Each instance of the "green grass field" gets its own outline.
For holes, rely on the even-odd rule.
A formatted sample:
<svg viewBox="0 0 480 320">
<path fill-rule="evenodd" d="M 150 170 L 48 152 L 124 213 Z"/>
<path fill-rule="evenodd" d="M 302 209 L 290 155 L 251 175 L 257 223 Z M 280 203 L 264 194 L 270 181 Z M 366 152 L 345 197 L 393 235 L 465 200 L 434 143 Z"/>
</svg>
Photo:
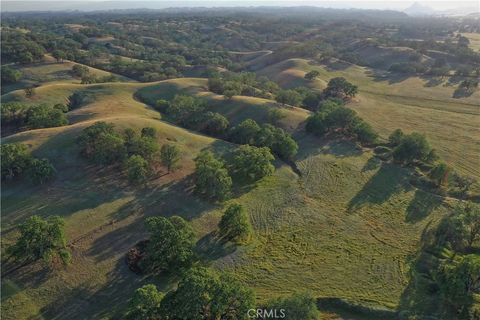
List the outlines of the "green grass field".
<svg viewBox="0 0 480 320">
<path fill-rule="evenodd" d="M 445 78 L 442 83 L 435 86 L 429 86 L 436 79 L 415 77 L 394 79 L 383 76 L 375 76 L 372 70 L 358 66 L 341 63 L 326 65 L 314 65 L 303 59 L 292 59 L 270 66 L 260 71 L 260 74 L 266 75 L 274 79 L 292 79 L 279 82 L 286 87 L 294 87 L 302 85 L 317 89 L 323 89 L 330 78 L 341 76 L 359 86 L 359 94 L 348 106 L 355 110 L 385 138 L 397 127 L 407 132 L 417 131 L 424 133 L 443 159 L 464 174 L 480 177 L 480 160 L 477 156 L 480 152 L 480 90 L 476 92 L 469 97 L 460 99 L 451 98 L 456 87 L 449 85 Z M 314 81 L 308 82 L 302 77 L 310 70 L 316 70 L 320 72 L 320 76 Z"/>
<path fill-rule="evenodd" d="M 190 94 L 206 98 L 212 109 L 227 116 L 233 125 L 249 117 L 264 123 L 269 108 L 280 108 L 271 100 L 237 96 L 230 100 L 206 91 L 206 79 L 184 78 L 151 83 L 114 83 L 83 85 L 66 82 L 42 85 L 32 98 L 26 98 L 22 90 L 2 95 L 2 101 L 21 101 L 28 104 L 63 103 L 73 92 L 86 90 L 93 94 L 96 101 L 68 113 L 70 126 L 27 131 L 5 138 L 4 142 L 26 143 L 36 156 L 49 158 L 58 170 L 57 179 L 44 187 L 34 187 L 22 180 L 2 189 L 2 251 L 15 240 L 15 226 L 34 213 L 44 216 L 56 214 L 65 218 L 67 235 L 73 255 L 73 264 L 48 273 L 41 262 L 21 269 L 2 280 L 2 319 L 85 319 L 118 318 L 134 290 L 145 283 L 154 282 L 163 290 L 171 289 L 175 279 L 138 276 L 129 271 L 124 261 L 124 255 L 136 242 L 147 237 L 143 223 L 145 217 L 153 215 L 180 215 L 192 222 L 198 239 L 198 251 L 206 263 L 218 268 L 229 270 L 255 290 L 259 302 L 299 290 L 311 290 L 316 296 L 346 298 L 357 302 L 394 308 L 402 304 L 409 281 L 410 262 L 418 251 L 422 233 L 435 225 L 452 203 L 412 187 L 408 182 L 408 170 L 376 160 L 370 151 L 364 151 L 345 141 L 325 141 L 303 135 L 301 128 L 309 112 L 298 108 L 283 108 L 287 116 L 280 125 L 295 134 L 301 148 L 295 162 L 303 175 L 298 176 L 286 165 L 277 162 L 277 172 L 255 185 L 236 189 L 234 198 L 248 209 L 255 231 L 254 241 L 246 247 L 236 248 L 219 246 L 212 237 L 224 206 L 208 204 L 192 194 L 193 158 L 206 147 L 222 153 L 234 150 L 234 145 L 174 126 L 162 120 L 160 114 L 139 100 L 151 103 L 160 98 L 171 99 L 176 93 Z M 323 74 L 313 85 L 320 88 L 333 76 L 343 75 L 360 86 L 359 100 L 350 104 L 385 137 L 393 126 L 424 132 L 443 156 L 459 170 L 478 176 L 474 155 L 480 138 L 475 124 L 478 108 L 473 97 L 458 101 L 459 111 L 454 110 L 456 101 L 447 97 L 442 88 L 423 88 L 410 95 L 401 83 L 389 84 L 385 81 L 374 82 L 363 68 L 330 72 L 325 66 L 310 66 L 303 60 L 287 61 L 288 69 L 276 65 L 261 71 L 274 77 L 275 72 L 292 71 L 292 78 L 302 84 L 304 71 L 314 67 Z M 159 143 L 176 142 L 182 150 L 181 168 L 170 175 L 161 170 L 145 187 L 130 187 L 118 167 L 103 169 L 91 165 L 80 158 L 75 139 L 84 127 L 101 120 L 114 123 L 118 128 L 151 126 L 157 129 Z"/>
</svg>

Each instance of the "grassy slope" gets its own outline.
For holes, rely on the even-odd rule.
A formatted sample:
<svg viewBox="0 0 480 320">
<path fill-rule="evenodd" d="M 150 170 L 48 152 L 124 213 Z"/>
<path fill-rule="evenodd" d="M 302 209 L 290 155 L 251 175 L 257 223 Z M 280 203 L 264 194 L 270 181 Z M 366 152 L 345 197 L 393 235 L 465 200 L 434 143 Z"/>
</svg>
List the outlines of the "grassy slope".
<svg viewBox="0 0 480 320">
<path fill-rule="evenodd" d="M 191 194 L 191 178 L 194 156 L 203 148 L 214 148 L 222 152 L 233 148 L 230 144 L 187 131 L 158 120 L 161 116 L 133 98 L 135 93 L 152 102 L 160 97 L 170 98 L 180 91 L 213 99 L 215 111 L 224 112 L 234 124 L 247 115 L 262 120 L 265 110 L 273 106 L 272 102 L 246 97 L 235 97 L 231 102 L 205 92 L 205 79 L 177 79 L 152 84 L 124 83 L 89 85 L 62 84 L 41 86 L 32 99 L 27 99 L 19 91 L 3 96 L 3 100 L 16 99 L 29 103 L 60 103 L 76 90 L 90 90 L 95 93 L 96 102 L 71 112 L 72 126 L 44 129 L 20 133 L 7 138 L 6 142 L 20 141 L 28 144 L 36 155 L 50 158 L 59 171 L 57 179 L 45 187 L 33 187 L 25 182 L 19 182 L 3 189 L 2 249 L 14 240 L 14 226 L 32 214 L 48 215 L 57 214 L 65 217 L 74 260 L 70 266 L 50 274 L 44 272 L 39 263 L 10 276 L 2 284 L 2 316 L 6 319 L 19 319 L 41 314 L 47 319 L 54 318 L 64 319 L 112 317 L 122 309 L 132 292 L 143 283 L 154 281 L 164 290 L 173 284 L 166 278 L 145 279 L 129 272 L 123 260 L 125 252 L 137 241 L 146 237 L 142 222 L 145 216 L 177 214 L 191 220 L 199 239 L 199 251 L 217 267 L 235 271 L 236 275 L 254 288 L 260 301 L 297 290 L 311 289 L 317 296 L 334 296 L 392 306 L 398 305 L 407 282 L 409 256 L 415 254 L 423 229 L 446 212 L 439 199 L 412 188 L 406 183 L 406 173 L 398 167 L 380 164 L 346 142 L 327 143 L 297 134 L 301 147 L 297 162 L 303 175 L 300 179 L 286 166 L 280 165 L 274 175 L 252 186 L 237 191 L 236 200 L 248 207 L 256 232 L 255 240 L 250 246 L 236 249 L 222 247 L 212 241 L 212 234 L 223 209 L 203 202 Z M 158 176 L 145 187 L 131 188 L 116 168 L 98 169 L 80 159 L 74 141 L 81 129 L 97 120 L 112 121 L 119 127 L 134 127 L 155 126 L 159 132 L 159 142 L 178 141 L 183 151 L 182 169 L 173 174 Z M 308 113 L 298 109 L 286 109 L 288 117 L 283 124 L 296 131 Z"/>
<path fill-rule="evenodd" d="M 18 68 L 23 74 L 22 78 L 18 83 L 3 86 L 2 90 L 2 94 L 16 90 L 47 83 L 50 82 L 59 82 L 80 83 L 80 79 L 73 77 L 71 73 L 71 69 L 76 63 L 70 61 L 58 62 L 50 56 L 46 56 L 43 62 L 20 66 Z M 100 77 L 110 75 L 112 73 L 91 67 L 88 67 L 90 73 Z M 120 76 L 121 79 L 126 80 L 126 78 Z"/>
<path fill-rule="evenodd" d="M 385 139 L 396 128 L 401 128 L 407 132 L 416 131 L 425 133 L 442 158 L 463 173 L 480 178 L 480 168 L 478 155 L 480 151 L 480 130 L 478 124 L 480 120 L 480 90 L 469 97 L 460 99 L 452 98 L 455 87 L 446 83 L 433 85 L 436 79 L 415 77 L 405 78 L 389 78 L 379 74 L 375 75 L 370 69 L 352 65 L 338 63 L 329 65 L 311 65 L 304 59 L 291 59 L 265 68 L 259 72 L 281 82 L 285 87 L 293 87 L 303 85 L 319 89 L 323 89 L 330 78 L 342 76 L 358 85 L 360 92 L 353 103 L 348 105 L 354 109 L 377 130 Z M 314 69 L 321 73 L 317 81 L 307 82 L 303 77 L 306 71 Z"/>
</svg>

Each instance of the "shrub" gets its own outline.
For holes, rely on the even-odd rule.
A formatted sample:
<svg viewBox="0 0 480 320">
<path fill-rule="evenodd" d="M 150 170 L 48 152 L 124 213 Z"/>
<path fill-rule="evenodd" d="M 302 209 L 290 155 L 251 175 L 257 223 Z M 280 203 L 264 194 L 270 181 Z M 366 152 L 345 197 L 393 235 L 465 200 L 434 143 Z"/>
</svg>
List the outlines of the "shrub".
<svg viewBox="0 0 480 320">
<path fill-rule="evenodd" d="M 207 198 L 214 200 L 225 200 L 230 194 L 232 184 L 232 180 L 228 173 L 227 169 L 224 167 L 224 163 L 220 160 L 215 158 L 211 152 L 206 151 L 201 153 L 195 160 L 196 165 L 195 180 L 195 191 L 199 194 Z"/>
<path fill-rule="evenodd" d="M 15 69 L 8 66 L 4 66 L 2 67 L 1 68 L 1 80 L 2 84 L 9 84 L 18 82 L 22 76 L 22 75 L 21 71 Z"/>
<path fill-rule="evenodd" d="M 28 169 L 32 160 L 32 156 L 28 153 L 28 149 L 26 145 L 18 143 L 13 143 L 9 144 L 1 144 L 0 148 L 1 152 L 1 175 L 2 179 L 11 179 L 15 177 L 19 176 Z"/>
<path fill-rule="evenodd" d="M 277 94 L 276 99 L 277 102 L 282 104 L 283 105 L 287 104 L 292 106 L 296 106 L 299 105 L 302 100 L 302 96 L 297 92 L 294 90 L 282 90 Z"/>
<path fill-rule="evenodd" d="M 27 112 L 27 125 L 32 128 L 43 128 L 63 126 L 69 123 L 65 115 L 61 110 L 45 105 L 40 105 L 38 106 L 29 108 Z"/>
<path fill-rule="evenodd" d="M 237 242 L 247 241 L 252 232 L 252 228 L 250 224 L 248 216 L 244 208 L 239 204 L 231 204 L 226 210 L 223 215 L 219 223 L 219 230 L 220 236 L 225 239 Z"/>
<path fill-rule="evenodd" d="M 430 179 L 434 182 L 437 187 L 439 187 L 443 185 L 447 182 L 450 170 L 450 168 L 444 163 L 439 163 L 433 167 L 429 173 L 429 175 Z"/>
<path fill-rule="evenodd" d="M 353 130 L 356 135 L 359 142 L 363 144 L 371 144 L 375 142 L 378 136 L 378 135 L 369 124 L 363 121 L 359 121 L 355 126 Z"/>
<path fill-rule="evenodd" d="M 152 127 L 143 127 L 141 131 L 141 137 L 143 137 L 155 139 L 157 134 L 156 129 Z"/>
<path fill-rule="evenodd" d="M 161 161 L 163 165 L 167 167 L 168 172 L 170 172 L 173 170 L 180 159 L 180 151 L 178 147 L 174 145 L 166 144 L 164 144 L 161 148 L 160 155 Z"/>
<path fill-rule="evenodd" d="M 229 122 L 227 118 L 222 115 L 218 113 L 211 112 L 207 112 L 204 117 L 205 119 L 203 130 L 205 132 L 208 134 L 215 135 L 220 135 L 224 134 L 227 129 L 229 125 Z"/>
<path fill-rule="evenodd" d="M 312 70 L 305 74 L 304 78 L 308 80 L 312 80 L 319 76 L 321 74 L 316 70 Z"/>
<path fill-rule="evenodd" d="M 11 255 L 14 259 L 26 262 L 33 262 L 37 260 L 42 259 L 47 262 L 51 262 L 53 258 L 58 257 L 66 264 L 70 262 L 70 254 L 66 247 L 66 241 L 64 231 L 64 220 L 57 216 L 51 216 L 46 219 L 33 215 L 20 225 L 20 236 L 14 245 L 7 249 L 7 254 Z"/>
<path fill-rule="evenodd" d="M 212 319 L 244 319 L 249 309 L 253 308 L 255 301 L 254 295 L 252 291 L 244 286 L 233 277 L 225 273 L 218 273 L 212 270 L 197 267 L 192 269 L 187 272 L 174 291 L 170 291 L 164 298 L 161 303 L 161 315 L 167 319 L 187 319 L 191 320 Z"/>
<path fill-rule="evenodd" d="M 296 293 L 291 296 L 283 298 L 278 298 L 270 301 L 267 305 L 267 309 L 279 310 L 284 309 L 285 317 L 282 319 L 291 320 L 295 320 L 299 319 L 306 320 L 315 320 L 319 319 L 319 312 L 316 303 L 316 299 L 309 293 Z"/>
<path fill-rule="evenodd" d="M 150 234 L 150 238 L 146 248 L 146 255 L 141 264 L 145 271 L 152 272 L 159 272 L 164 271 L 177 272 L 185 269 L 191 266 L 194 256 L 194 252 L 195 238 L 193 230 L 189 224 L 182 218 L 178 216 L 173 216 L 168 218 L 157 216 L 148 218 L 147 217 L 146 224 L 147 229 Z"/>
<path fill-rule="evenodd" d="M 127 159 L 125 163 L 125 167 L 127 171 L 127 175 L 130 182 L 135 183 L 140 183 L 145 182 L 149 173 L 149 167 L 148 163 L 142 156 L 138 155 L 132 155 Z"/>
<path fill-rule="evenodd" d="M 123 138 L 119 134 L 115 132 L 113 124 L 109 124 L 104 122 L 98 122 L 84 129 L 78 139 L 78 143 L 80 146 L 82 155 L 95 162 L 101 164 L 111 164 L 117 161 L 123 160 L 127 153 Z"/>
<path fill-rule="evenodd" d="M 270 149 L 266 147 L 256 147 L 247 145 L 238 146 L 233 159 L 233 165 L 235 172 L 245 179 L 251 181 L 255 181 L 273 173 L 275 168 L 272 164 L 274 157 L 270 152 Z"/>
<path fill-rule="evenodd" d="M 35 184 L 43 184 L 49 180 L 53 178 L 56 172 L 55 169 L 48 159 L 32 159 L 28 167 L 27 171 L 27 175 L 31 181 Z"/>
<path fill-rule="evenodd" d="M 424 135 L 415 132 L 411 134 L 404 136 L 399 145 L 394 149 L 393 154 L 395 161 L 402 163 L 411 163 L 415 161 L 421 161 L 425 160 L 432 150 L 429 144 Z"/>
<path fill-rule="evenodd" d="M 164 296 L 164 294 L 157 290 L 156 286 L 152 284 L 148 284 L 141 287 L 136 290 L 129 304 L 128 310 L 126 316 L 127 319 L 132 320 L 156 320 L 161 319 L 160 312 L 160 304 Z"/>
<path fill-rule="evenodd" d="M 251 119 L 247 119 L 234 127 L 233 127 L 230 133 L 231 140 L 236 143 L 243 144 L 249 144 L 253 145 L 257 142 L 255 140 L 261 129 L 259 125 L 255 121 Z"/>
<path fill-rule="evenodd" d="M 398 146 L 404 137 L 404 134 L 402 130 L 400 129 L 396 129 L 390 134 L 389 139 L 388 137 L 390 144 L 393 146 Z"/>
</svg>

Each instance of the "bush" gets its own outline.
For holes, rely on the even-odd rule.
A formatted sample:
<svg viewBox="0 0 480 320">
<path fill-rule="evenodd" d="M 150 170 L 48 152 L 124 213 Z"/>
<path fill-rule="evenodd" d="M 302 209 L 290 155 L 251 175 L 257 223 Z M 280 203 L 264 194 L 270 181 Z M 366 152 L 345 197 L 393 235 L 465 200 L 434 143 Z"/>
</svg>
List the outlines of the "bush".
<svg viewBox="0 0 480 320">
<path fill-rule="evenodd" d="M 297 106 L 301 103 L 302 99 L 302 97 L 299 93 L 294 90 L 281 90 L 276 96 L 276 100 L 277 102 L 282 104 L 283 105 L 287 104 L 293 106 Z"/>
<path fill-rule="evenodd" d="M 225 273 L 218 273 L 212 270 L 197 267 L 192 269 L 187 272 L 174 291 L 170 291 L 164 298 L 161 303 L 161 315 L 166 319 L 187 319 L 191 320 L 210 319 L 244 319 L 249 309 L 253 308 L 255 301 L 254 295 L 252 291 L 245 287 L 233 277 Z"/>
<path fill-rule="evenodd" d="M 205 118 L 203 130 L 201 130 L 205 132 L 208 134 L 215 135 L 220 136 L 218 135 L 223 135 L 226 131 L 229 125 L 229 122 L 227 118 L 222 115 L 218 113 L 212 112 L 207 112 L 204 117 Z"/>
<path fill-rule="evenodd" d="M 232 183 L 232 179 L 228 174 L 228 170 L 224 167 L 224 163 L 220 160 L 215 158 L 211 152 L 206 151 L 201 153 L 195 160 L 196 165 L 195 180 L 195 191 L 199 194 L 207 198 L 214 200 L 225 200 L 230 195 Z"/>
<path fill-rule="evenodd" d="M 43 128 L 63 126 L 68 124 L 68 121 L 65 115 L 61 110 L 45 105 L 41 105 L 29 108 L 27 112 L 27 125 L 32 128 Z"/>
<path fill-rule="evenodd" d="M 127 175 L 130 182 L 135 183 L 140 183 L 145 182 L 149 173 L 149 165 L 147 161 L 143 157 L 139 155 L 131 155 L 125 163 L 125 167 L 127 171 Z"/>
<path fill-rule="evenodd" d="M 155 128 L 151 127 L 143 127 L 141 131 L 141 137 L 150 138 L 155 139 L 157 135 L 157 132 Z"/>
<path fill-rule="evenodd" d="M 317 112 L 307 118 L 306 129 L 307 133 L 310 133 L 318 136 L 322 136 L 326 133 L 328 132 L 329 126 L 326 121 L 326 119 L 327 113 L 321 112 Z"/>
<path fill-rule="evenodd" d="M 193 262 L 194 254 L 195 236 L 192 228 L 184 219 L 178 216 L 173 216 L 168 218 L 157 216 L 148 218 L 147 217 L 146 224 L 147 229 L 150 234 L 150 238 L 145 251 L 146 254 L 144 259 L 141 263 L 144 270 L 148 272 L 159 272 L 163 271 L 176 272 L 189 268 Z"/>
<path fill-rule="evenodd" d="M 250 224 L 248 216 L 244 208 L 239 204 L 231 204 L 226 210 L 223 215 L 219 223 L 219 232 L 221 237 L 227 240 L 235 241 L 237 243 L 248 240 L 252 232 L 252 228 Z"/>
<path fill-rule="evenodd" d="M 31 181 L 35 184 L 43 184 L 54 177 L 56 172 L 55 169 L 48 159 L 32 159 L 29 166 L 28 165 L 27 175 Z"/>
<path fill-rule="evenodd" d="M 28 149 L 26 145 L 18 143 L 12 143 L 10 144 L 3 144 L 0 146 L 1 154 L 1 175 L 2 179 L 11 179 L 19 176 L 28 169 L 33 159 L 31 155 L 28 153 Z"/>
<path fill-rule="evenodd" d="M 395 129 L 390 135 L 388 139 L 389 139 L 390 145 L 395 146 L 399 145 L 403 138 L 404 138 L 404 134 L 402 130 L 400 129 Z"/>
<path fill-rule="evenodd" d="M 126 319 L 131 320 L 156 320 L 161 319 L 160 314 L 160 304 L 164 296 L 164 294 L 157 290 L 156 286 L 152 284 L 148 284 L 141 287 L 136 290 L 131 300 L 130 301 L 128 310 L 126 315 Z"/>
<path fill-rule="evenodd" d="M 77 64 L 76 64 L 72 67 L 72 71 L 73 75 L 79 78 L 82 78 L 88 75 L 89 73 L 89 68 L 85 66 Z"/>
<path fill-rule="evenodd" d="M 437 187 L 439 187 L 446 184 L 449 176 L 450 168 L 444 163 L 439 163 L 433 167 L 429 173 L 429 175 L 430 179 L 434 182 Z"/>
<path fill-rule="evenodd" d="M 114 162 L 123 160 L 127 153 L 123 138 L 119 134 L 115 132 L 113 124 L 108 124 L 104 122 L 98 122 L 84 129 L 78 139 L 78 143 L 80 146 L 82 155 L 95 162 L 101 164 L 111 164 Z"/>
<path fill-rule="evenodd" d="M 400 163 L 404 163 L 409 164 L 415 161 L 422 161 L 426 160 L 432 149 L 429 144 L 424 135 L 415 132 L 411 134 L 403 137 L 399 145 L 395 148 L 393 152 L 393 156 L 394 160 Z"/>
<path fill-rule="evenodd" d="M 66 241 L 64 231 L 64 220 L 57 216 L 51 216 L 45 219 L 35 215 L 27 219 L 24 223 L 20 225 L 20 236 L 14 245 L 7 249 L 7 254 L 11 255 L 16 260 L 29 263 L 41 259 L 47 262 L 51 262 L 53 258 L 58 257 L 66 264 L 70 262 L 70 254 L 66 247 Z"/>
<path fill-rule="evenodd" d="M 248 144 L 253 145 L 256 143 L 256 139 L 261 129 L 259 125 L 255 121 L 251 119 L 247 119 L 234 127 L 233 127 L 230 133 L 231 140 L 236 143 L 243 144 Z"/>
<path fill-rule="evenodd" d="M 178 147 L 174 145 L 166 144 L 164 144 L 161 148 L 160 155 L 161 161 L 163 165 L 167 167 L 168 172 L 170 172 L 173 170 L 180 159 L 180 151 Z"/>
<path fill-rule="evenodd" d="M 69 98 L 69 102 L 68 104 L 69 110 L 72 110 L 94 102 L 94 97 L 93 93 L 86 91 L 77 91 L 72 94 Z"/>
<path fill-rule="evenodd" d="M 319 76 L 320 74 L 317 70 L 313 70 L 305 74 L 304 78 L 308 80 L 312 80 Z"/>
<path fill-rule="evenodd" d="M 323 92 L 324 96 L 328 98 L 339 98 L 341 99 L 354 97 L 358 92 L 358 87 L 349 82 L 343 77 L 337 77 L 331 79 L 328 83 L 327 87 Z"/>
<path fill-rule="evenodd" d="M 18 82 L 22 76 L 22 73 L 18 70 L 15 69 L 8 66 L 4 66 L 2 67 L 1 68 L 1 80 L 2 84 L 9 84 Z"/>
<path fill-rule="evenodd" d="M 268 121 L 272 124 L 274 125 L 278 124 L 278 122 L 286 117 L 286 115 L 282 110 L 278 109 L 270 109 L 268 112 L 267 117 Z"/>
<path fill-rule="evenodd" d="M 371 144 L 375 142 L 378 136 L 378 135 L 369 124 L 363 121 L 359 121 L 353 129 L 353 130 L 356 135 L 358 141 L 362 144 L 367 144 L 365 145 Z"/>
<path fill-rule="evenodd" d="M 306 320 L 315 320 L 319 319 L 319 312 L 317 308 L 316 299 L 309 293 L 296 293 L 289 297 L 275 299 L 269 302 L 266 309 L 275 310 L 279 310 L 284 309 L 285 317 L 282 319 L 291 320 L 295 320 L 299 319 Z"/>
<path fill-rule="evenodd" d="M 235 172 L 243 178 L 250 181 L 255 181 L 273 173 L 275 169 L 271 162 L 276 158 L 270 153 L 270 149 L 266 147 L 256 147 L 247 145 L 238 146 L 233 159 L 233 165 Z"/>
</svg>

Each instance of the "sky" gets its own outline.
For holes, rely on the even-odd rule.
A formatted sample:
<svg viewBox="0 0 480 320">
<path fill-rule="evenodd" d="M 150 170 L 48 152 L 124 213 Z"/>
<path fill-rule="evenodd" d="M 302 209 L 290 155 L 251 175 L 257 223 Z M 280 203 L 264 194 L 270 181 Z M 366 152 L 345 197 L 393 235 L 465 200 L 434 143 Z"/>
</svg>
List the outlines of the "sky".
<svg viewBox="0 0 480 320">
<path fill-rule="evenodd" d="M 86 8 L 93 9 L 97 6 L 104 8 L 110 4 L 115 7 L 128 8 L 143 8 L 194 7 L 203 6 L 201 7 L 244 6 L 315 6 L 333 8 L 385 9 L 402 10 L 412 5 L 415 1 L 385 0 L 371 0 L 367 1 L 361 0 L 336 1 L 298 0 L 248 0 L 244 1 L 240 0 L 189 0 L 183 1 L 128 0 L 117 0 L 113 1 L 97 0 L 50 0 L 46 1 L 40 0 L 31 0 L 27 1 L 15 0 L 2 1 L 3 11 L 10 11 L 14 8 L 20 8 L 24 10 L 44 10 L 61 8 L 66 9 L 73 9 Z M 473 10 L 478 12 L 480 4 L 480 0 L 466 0 L 461 1 L 443 0 L 438 0 L 434 1 L 419 1 L 420 4 L 439 11 L 448 10 L 459 8 L 473 8 Z"/>
</svg>

